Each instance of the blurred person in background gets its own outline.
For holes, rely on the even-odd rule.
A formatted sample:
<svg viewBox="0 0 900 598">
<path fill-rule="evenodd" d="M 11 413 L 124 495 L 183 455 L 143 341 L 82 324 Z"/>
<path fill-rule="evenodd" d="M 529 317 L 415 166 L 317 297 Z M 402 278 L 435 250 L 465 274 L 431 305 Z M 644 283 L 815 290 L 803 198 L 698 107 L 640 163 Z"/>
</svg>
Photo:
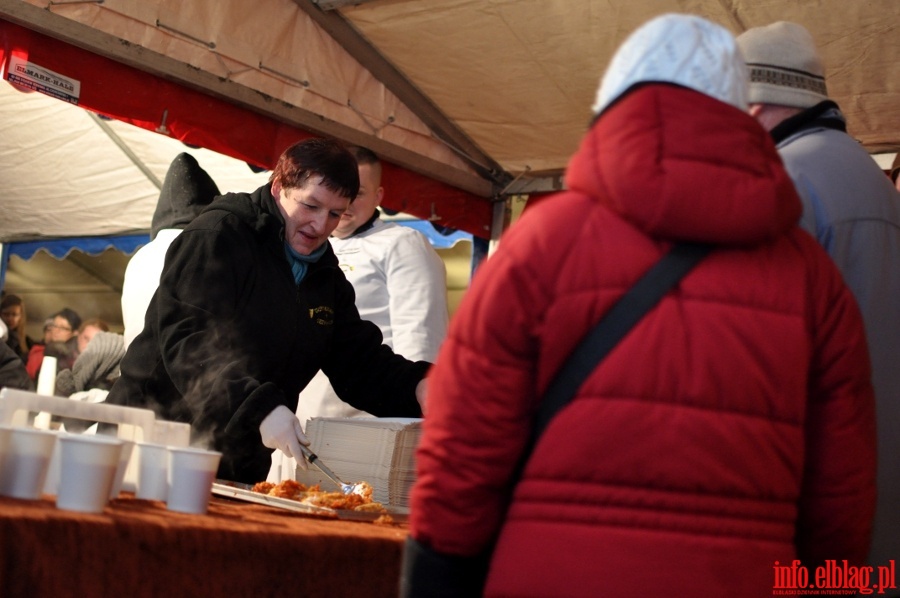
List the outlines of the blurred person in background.
<svg viewBox="0 0 900 598">
<path fill-rule="evenodd" d="M 26 369 L 33 380 L 37 380 L 45 356 L 52 356 L 57 358 L 57 370 L 71 368 L 78 351 L 77 332 L 82 323 L 81 317 L 73 310 L 67 307 L 51 316 L 45 324 L 44 329 L 45 344 L 32 347 L 26 365 Z"/>
<path fill-rule="evenodd" d="M 804 205 L 800 226 L 815 237 L 833 259 L 860 306 L 866 328 L 877 407 L 878 463 L 878 500 L 869 565 L 879 566 L 900 557 L 900 368 L 897 361 L 900 354 L 900 195 L 865 149 L 846 132 L 846 121 L 837 104 L 828 98 L 824 65 L 810 32 L 802 25 L 783 21 L 746 31 L 736 38 L 750 69 L 749 111 L 769 132 Z"/>
<path fill-rule="evenodd" d="M 53 317 L 45 319 L 42 331 L 42 336 L 40 340 L 36 340 L 30 347 L 29 354 L 26 360 L 26 370 L 31 378 L 35 381 L 39 369 L 42 363 L 45 348 L 47 343 L 51 341 L 51 336 L 53 321 Z"/>
<path fill-rule="evenodd" d="M 26 371 L 24 361 L 4 342 L 0 342 L 0 388 L 6 387 L 30 391 L 35 391 L 35 384 Z M 2 324 L 3 329 L 5 330 L 5 324 Z"/>
<path fill-rule="evenodd" d="M 107 322 L 99 318 L 92 318 L 82 322 L 77 331 L 77 351 L 78 355 L 84 352 L 92 338 L 99 332 L 109 332 L 110 328 Z"/>
<path fill-rule="evenodd" d="M 20 296 L 12 294 L 5 294 L 0 302 L 0 316 L 9 330 L 6 342 L 20 358 L 23 362 L 27 360 L 29 350 L 33 342 L 26 334 L 27 317 L 24 303 Z"/>
<path fill-rule="evenodd" d="M 108 391 L 117 379 L 120 372 L 119 367 L 125 352 L 123 335 L 101 329 L 97 327 L 77 356 L 71 368 L 61 369 L 56 378 L 56 395 L 70 397 L 76 393 L 93 390 L 100 391 Z M 106 392 L 93 394 L 90 400 L 97 402 L 106 399 Z"/>
<path fill-rule="evenodd" d="M 402 596 L 479 595 L 494 596 L 647 596 L 684 595 L 756 598 L 773 592 L 773 566 L 798 559 L 811 568 L 830 558 L 861 565 L 868 549 L 875 498 L 874 404 L 863 324 L 854 298 L 824 250 L 797 225 L 802 206 L 769 136 L 746 112 L 748 74 L 731 32 L 700 17 L 667 14 L 643 24 L 619 47 L 600 83 L 592 125 L 566 168 L 566 190 L 531 207 L 504 235 L 495 254 L 482 264 L 458 309 L 429 378 L 428 411 L 418 449 L 401 588 Z M 678 241 L 712 246 L 712 251 L 662 298 L 589 375 L 571 401 L 556 414 L 523 464 L 540 399 L 578 342 L 629 288 Z"/>
</svg>

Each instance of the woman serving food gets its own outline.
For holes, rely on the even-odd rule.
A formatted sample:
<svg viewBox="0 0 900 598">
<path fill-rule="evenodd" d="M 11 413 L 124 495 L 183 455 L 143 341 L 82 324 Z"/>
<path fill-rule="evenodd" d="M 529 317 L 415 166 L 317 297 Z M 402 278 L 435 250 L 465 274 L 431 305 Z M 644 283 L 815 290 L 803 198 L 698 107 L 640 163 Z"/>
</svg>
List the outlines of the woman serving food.
<svg viewBox="0 0 900 598">
<path fill-rule="evenodd" d="M 424 396 L 423 379 L 430 363 L 408 361 L 385 346 L 378 327 L 358 317 L 352 286 L 347 282 L 327 240 L 359 190 L 358 166 L 351 153 L 334 140 L 312 139 L 294 144 L 282 154 L 268 183 L 251 193 L 230 193 L 219 197 L 186 227 L 169 249 L 158 289 L 147 310 L 144 329 L 130 346 L 121 364 L 121 374 L 106 402 L 152 409 L 165 419 L 191 423 L 193 440 L 223 452 L 218 477 L 251 484 L 266 477 L 272 450 L 277 448 L 303 463 L 301 446 L 309 443 L 295 414 L 299 393 L 319 369 L 327 375 L 340 398 L 356 408 L 380 416 L 419 417 Z"/>
</svg>

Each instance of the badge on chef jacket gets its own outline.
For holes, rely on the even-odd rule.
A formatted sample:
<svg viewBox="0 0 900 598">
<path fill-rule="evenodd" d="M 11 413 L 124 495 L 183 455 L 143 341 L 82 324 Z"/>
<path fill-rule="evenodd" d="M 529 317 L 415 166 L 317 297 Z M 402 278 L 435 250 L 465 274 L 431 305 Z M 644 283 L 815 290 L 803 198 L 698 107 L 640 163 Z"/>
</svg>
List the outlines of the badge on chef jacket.
<svg viewBox="0 0 900 598">
<path fill-rule="evenodd" d="M 310 319 L 314 320 L 315 323 L 322 326 L 329 326 L 333 325 L 334 315 L 334 311 L 331 307 L 325 306 L 314 307 L 309 309 L 309 313 Z"/>
</svg>

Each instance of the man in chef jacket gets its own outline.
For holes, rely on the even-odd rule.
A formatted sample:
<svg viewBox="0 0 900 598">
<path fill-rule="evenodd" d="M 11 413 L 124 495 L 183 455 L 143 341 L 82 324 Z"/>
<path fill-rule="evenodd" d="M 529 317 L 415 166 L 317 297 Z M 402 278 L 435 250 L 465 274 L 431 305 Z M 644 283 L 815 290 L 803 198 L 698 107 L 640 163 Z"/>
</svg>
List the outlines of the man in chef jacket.
<svg viewBox="0 0 900 598">
<path fill-rule="evenodd" d="M 357 306 L 361 317 L 378 325 L 388 346 L 407 359 L 433 362 L 445 337 L 449 318 L 446 283 L 446 271 L 442 260 L 423 234 L 411 228 L 380 220 L 379 207 L 384 195 L 381 179 L 382 166 L 376 155 L 366 147 L 351 148 L 359 165 L 360 191 L 332 234 L 330 241 L 344 274 L 355 289 Z M 343 402 L 336 394 L 324 373 L 320 371 L 300 394 L 297 415 L 305 427 L 307 420 L 314 417 L 362 417 L 370 415 Z M 296 462 L 275 450 L 268 480 L 274 482 L 286 479 L 297 479 Z"/>
</svg>

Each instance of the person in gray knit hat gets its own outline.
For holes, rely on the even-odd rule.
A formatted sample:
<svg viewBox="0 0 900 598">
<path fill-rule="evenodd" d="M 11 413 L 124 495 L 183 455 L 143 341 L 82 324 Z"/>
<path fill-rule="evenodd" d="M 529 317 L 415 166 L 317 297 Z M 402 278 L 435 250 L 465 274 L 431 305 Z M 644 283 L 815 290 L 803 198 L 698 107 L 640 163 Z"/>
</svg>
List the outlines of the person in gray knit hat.
<svg viewBox="0 0 900 598">
<path fill-rule="evenodd" d="M 754 28 L 740 36 L 739 43 L 748 66 L 751 82 L 748 97 L 749 103 L 758 104 L 776 105 L 798 108 L 808 108 L 828 100 L 824 66 L 810 33 L 803 26 L 783 21 L 764 27 Z"/>
<path fill-rule="evenodd" d="M 63 369 L 57 374 L 55 394 L 59 396 L 69 396 L 77 392 L 93 389 L 108 390 L 119 375 L 119 364 L 125 353 L 122 335 L 113 332 L 99 331 L 94 334 L 84 351 L 77 357 L 71 369 Z"/>
<path fill-rule="evenodd" d="M 140 249 L 131 259 L 126 269 L 121 300 L 124 326 L 125 349 L 143 328 L 145 315 L 151 298 L 157 287 L 168 247 L 181 232 L 220 192 L 216 184 L 194 157 L 187 153 L 180 153 L 172 162 L 166 174 L 151 225 L 151 242 Z"/>
<path fill-rule="evenodd" d="M 800 226 L 814 236 L 833 258 L 860 306 L 866 326 L 877 405 L 878 467 L 878 502 L 869 561 L 872 565 L 884 565 L 900 556 L 900 436 L 900 369 L 895 366 L 900 350 L 900 196 L 874 160 L 846 131 L 845 120 L 837 104 L 827 97 L 826 70 L 811 33 L 799 23 L 779 22 L 751 29 L 736 38 L 750 70 L 749 111 L 770 133 L 804 204 Z"/>
</svg>

